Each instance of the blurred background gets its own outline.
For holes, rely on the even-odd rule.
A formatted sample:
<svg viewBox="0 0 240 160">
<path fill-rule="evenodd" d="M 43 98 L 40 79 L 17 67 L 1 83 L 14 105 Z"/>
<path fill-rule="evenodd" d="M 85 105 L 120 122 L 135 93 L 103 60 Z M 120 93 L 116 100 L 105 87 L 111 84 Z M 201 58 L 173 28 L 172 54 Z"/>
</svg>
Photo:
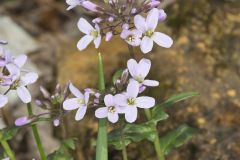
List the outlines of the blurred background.
<svg viewBox="0 0 240 160">
<path fill-rule="evenodd" d="M 166 159 L 171 160 L 239 160 L 240 154 L 240 11 L 240 0 L 165 0 L 162 5 L 168 15 L 167 20 L 159 25 L 158 29 L 174 38 L 174 44 L 172 48 L 166 49 L 156 46 L 151 54 L 145 56 L 153 61 L 149 77 L 160 81 L 160 86 L 156 88 L 147 90 L 146 92 L 161 102 L 172 94 L 184 91 L 198 91 L 201 96 L 179 103 L 166 111 L 171 115 L 169 119 L 160 123 L 158 127 L 159 133 L 163 135 L 169 130 L 184 122 L 200 130 L 193 139 L 178 150 L 174 150 Z M 16 53 L 27 53 L 30 58 L 27 68 L 38 71 L 41 76 L 39 83 L 32 88 L 35 97 L 39 96 L 39 86 L 43 84 L 51 93 L 58 82 L 62 84 L 70 80 L 81 89 L 88 87 L 96 87 L 97 81 L 97 52 L 103 53 L 106 81 L 110 84 L 112 75 L 117 69 L 126 67 L 126 61 L 130 58 L 126 43 L 117 37 L 108 42 L 103 42 L 97 51 L 92 45 L 82 52 L 78 51 L 76 45 L 82 35 L 76 25 L 79 17 L 89 18 L 92 16 L 78 8 L 66 12 L 67 5 L 64 0 L 0 0 L 0 38 L 9 41 L 9 47 Z M 97 121 L 89 111 L 85 119 L 79 122 L 75 122 L 73 114 L 66 117 L 65 122 L 67 129 L 63 135 L 60 127 L 55 127 L 50 123 L 39 124 L 40 132 L 46 152 L 50 153 L 57 149 L 61 139 L 76 137 L 76 150 L 72 152 L 77 160 L 94 160 L 95 148 L 95 142 L 97 134 Z M 38 154 L 30 129 L 21 129 L 11 142 L 18 160 L 39 159 Z M 153 146 L 146 141 L 128 145 L 129 160 L 156 160 Z M 13 102 L 4 108 L 8 116 L 1 120 L 0 126 L 13 125 L 16 118 L 20 116 L 26 115 L 26 107 L 13 97 Z M 121 160 L 121 152 L 109 147 L 109 160 Z M 137 48 L 135 52 L 138 60 L 144 56 Z M 36 113 L 43 112 L 38 108 L 34 108 Z M 139 119 L 144 120 L 144 115 Z"/>
</svg>

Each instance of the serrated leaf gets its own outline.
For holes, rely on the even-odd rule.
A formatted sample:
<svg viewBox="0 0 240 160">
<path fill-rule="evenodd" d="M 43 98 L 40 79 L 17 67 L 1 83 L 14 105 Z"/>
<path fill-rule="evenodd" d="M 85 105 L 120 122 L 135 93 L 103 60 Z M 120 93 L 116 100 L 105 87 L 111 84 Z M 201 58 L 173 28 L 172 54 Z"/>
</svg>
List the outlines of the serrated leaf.
<svg viewBox="0 0 240 160">
<path fill-rule="evenodd" d="M 69 152 L 71 150 L 75 150 L 75 146 L 74 141 L 76 139 L 70 138 L 65 140 L 64 140 L 60 146 L 59 149 L 55 151 L 47 156 L 47 160 L 73 160 L 73 158 Z"/>
<path fill-rule="evenodd" d="M 2 140 L 6 141 L 12 139 L 14 135 L 18 132 L 19 127 L 12 127 L 10 128 L 5 128 L 0 130 L 0 141 L 4 141 Z"/>
<path fill-rule="evenodd" d="M 179 94 L 174 95 L 169 98 L 164 102 L 160 104 L 155 106 L 152 111 L 153 117 L 157 116 L 158 113 L 161 112 L 162 108 L 165 107 L 169 107 L 176 103 L 177 102 L 187 99 L 191 97 L 197 96 L 200 94 L 196 92 L 184 92 Z"/>
<path fill-rule="evenodd" d="M 121 77 L 124 70 L 122 69 L 119 70 L 114 73 L 112 80 L 113 82 L 113 84 L 115 84 L 117 80 Z"/>
<path fill-rule="evenodd" d="M 126 146 L 131 143 L 140 141 L 146 139 L 150 141 L 152 141 L 155 139 L 154 128 L 151 124 L 150 126 L 149 123 L 145 123 L 141 124 L 126 124 L 124 127 L 124 132 L 125 146 Z M 112 131 L 111 131 L 108 136 L 108 143 L 114 145 L 115 149 L 121 150 L 122 148 L 121 134 L 120 129 L 116 129 Z"/>
<path fill-rule="evenodd" d="M 163 151 L 165 155 L 169 154 L 171 150 L 178 147 L 182 145 L 192 138 L 192 137 L 197 131 L 197 130 L 185 124 L 184 124 L 175 129 L 176 130 L 171 131 L 164 136 L 160 138 L 160 144 Z"/>
</svg>

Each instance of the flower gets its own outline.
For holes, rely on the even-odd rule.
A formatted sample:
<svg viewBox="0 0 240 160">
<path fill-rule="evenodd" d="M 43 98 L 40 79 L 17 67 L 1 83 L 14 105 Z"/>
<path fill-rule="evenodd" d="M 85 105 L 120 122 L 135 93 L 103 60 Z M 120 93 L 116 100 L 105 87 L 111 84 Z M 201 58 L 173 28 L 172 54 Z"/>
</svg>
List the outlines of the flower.
<svg viewBox="0 0 240 160">
<path fill-rule="evenodd" d="M 95 48 L 98 48 L 101 42 L 101 38 L 100 29 L 98 25 L 99 24 L 95 24 L 95 28 L 92 27 L 91 24 L 88 23 L 84 18 L 80 18 L 79 22 L 78 23 L 78 27 L 80 31 L 86 34 L 85 36 L 81 38 L 77 45 L 77 46 L 80 51 L 84 49 L 93 41 L 95 45 Z"/>
<path fill-rule="evenodd" d="M 119 115 L 117 114 L 121 113 L 119 106 L 118 106 L 115 104 L 113 95 L 109 94 L 104 97 L 104 102 L 106 106 L 107 107 L 102 107 L 97 109 L 95 112 L 95 116 L 98 118 L 105 118 L 107 117 L 110 122 L 115 123 L 118 121 L 119 117 Z"/>
<path fill-rule="evenodd" d="M 113 33 L 110 31 L 106 33 L 106 38 L 105 39 L 106 41 L 110 41 L 113 36 Z"/>
<path fill-rule="evenodd" d="M 167 48 L 170 48 L 173 43 L 173 40 L 167 35 L 163 33 L 159 32 L 155 32 L 156 27 L 157 27 L 159 15 L 159 10 L 155 8 L 153 8 L 148 14 L 147 18 L 146 19 L 144 18 L 140 15 L 136 15 L 134 18 L 134 23 L 136 27 L 143 35 L 144 36 L 141 42 L 140 47 L 142 52 L 146 54 L 147 53 L 151 51 L 153 47 L 153 42 L 155 42 L 160 46 Z"/>
<path fill-rule="evenodd" d="M 154 106 L 155 104 L 155 99 L 151 97 L 145 96 L 137 97 L 139 92 L 139 84 L 137 81 L 133 80 L 129 82 L 126 93 L 119 94 L 115 95 L 115 96 L 114 100 L 116 104 L 122 107 L 124 107 L 125 119 L 130 123 L 134 122 L 137 118 L 137 108 L 150 108 Z"/>
<path fill-rule="evenodd" d="M 167 15 L 163 9 L 159 9 L 159 17 L 158 18 L 159 22 L 160 22 L 164 21 L 167 17 Z"/>
<path fill-rule="evenodd" d="M 16 66 L 12 64 L 10 64 L 6 66 L 11 75 L 13 79 L 13 82 L 11 86 L 10 86 L 12 90 L 16 90 L 17 92 L 18 97 L 25 103 L 27 103 L 31 102 L 31 95 L 27 88 L 28 85 L 36 82 L 38 78 L 38 74 L 34 72 L 29 72 L 22 76 L 20 73 L 20 72 Z"/>
<path fill-rule="evenodd" d="M 8 101 L 8 100 L 7 96 L 3 95 L 0 94 L 0 108 L 4 107 L 6 105 Z"/>
<path fill-rule="evenodd" d="M 144 58 L 140 60 L 138 64 L 136 61 L 137 60 L 132 59 L 128 60 L 127 65 L 129 71 L 134 80 L 138 81 L 141 84 L 145 86 L 152 86 L 152 87 L 160 85 L 158 81 L 145 79 L 149 72 L 151 67 L 151 61 L 147 59 Z"/>
<path fill-rule="evenodd" d="M 123 30 L 120 36 L 120 37 L 126 41 L 129 45 L 135 46 L 139 46 L 141 42 L 141 39 L 140 39 L 142 35 L 143 34 L 139 31 L 135 29 L 133 30 Z"/>
<path fill-rule="evenodd" d="M 63 102 L 63 107 L 64 109 L 70 111 L 68 110 L 73 110 L 78 109 L 76 114 L 75 116 L 75 120 L 81 120 L 84 116 L 86 112 L 88 103 L 89 101 L 89 93 L 87 92 L 84 93 L 86 94 L 82 94 L 72 83 L 70 83 L 69 88 L 71 92 L 76 98 L 72 98 L 68 99 Z"/>
</svg>

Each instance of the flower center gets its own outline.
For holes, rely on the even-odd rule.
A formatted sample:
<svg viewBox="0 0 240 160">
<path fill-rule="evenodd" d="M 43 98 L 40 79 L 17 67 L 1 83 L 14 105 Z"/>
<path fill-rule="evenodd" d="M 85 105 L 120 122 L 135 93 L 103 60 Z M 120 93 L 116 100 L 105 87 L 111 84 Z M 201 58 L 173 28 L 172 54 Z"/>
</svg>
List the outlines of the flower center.
<svg viewBox="0 0 240 160">
<path fill-rule="evenodd" d="M 145 80 L 144 79 L 142 75 L 140 75 L 136 77 L 136 80 L 140 83 L 141 83 Z"/>
<path fill-rule="evenodd" d="M 134 105 L 135 103 L 135 99 L 133 98 L 128 98 L 127 101 L 128 105 Z"/>
<path fill-rule="evenodd" d="M 78 101 L 77 102 L 81 105 L 85 105 L 85 103 L 84 99 L 78 99 Z"/>
<path fill-rule="evenodd" d="M 0 77 L 0 84 L 1 84 L 5 82 L 3 78 L 2 80 Z"/>
<path fill-rule="evenodd" d="M 147 31 L 143 34 L 148 37 L 152 37 L 154 33 L 154 30 L 151 29 Z"/>
<path fill-rule="evenodd" d="M 93 36 L 95 38 L 97 38 L 99 33 L 98 32 L 97 30 L 94 30 L 90 33 L 92 37 Z"/>
<path fill-rule="evenodd" d="M 108 106 L 108 112 L 113 113 L 117 112 L 116 111 L 116 108 L 114 106 L 110 106 L 109 108 Z"/>
<path fill-rule="evenodd" d="M 11 89 L 16 89 L 14 90 L 18 89 L 16 88 L 19 87 L 20 83 L 20 80 L 17 80 L 12 84 Z"/>
<path fill-rule="evenodd" d="M 135 38 L 131 35 L 130 35 L 125 39 L 128 41 L 133 42 Z"/>
</svg>

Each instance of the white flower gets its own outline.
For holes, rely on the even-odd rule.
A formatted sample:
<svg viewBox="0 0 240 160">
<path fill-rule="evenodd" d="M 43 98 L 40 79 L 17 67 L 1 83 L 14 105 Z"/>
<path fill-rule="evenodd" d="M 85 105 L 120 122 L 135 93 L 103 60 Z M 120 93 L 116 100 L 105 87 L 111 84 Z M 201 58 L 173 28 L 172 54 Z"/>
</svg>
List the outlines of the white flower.
<svg viewBox="0 0 240 160">
<path fill-rule="evenodd" d="M 95 24 L 95 28 L 91 27 L 93 26 L 87 22 L 84 18 L 80 18 L 79 23 L 78 21 L 78 26 L 79 30 L 85 34 L 86 34 L 85 36 L 81 38 L 77 45 L 77 46 L 80 51 L 83 50 L 93 41 L 95 45 L 95 48 L 98 48 L 101 42 L 101 38 L 100 29 L 98 25 L 99 24 Z"/>
<path fill-rule="evenodd" d="M 141 42 L 140 47 L 143 53 L 147 53 L 151 51 L 153 47 L 153 42 L 157 43 L 158 45 L 166 48 L 170 48 L 172 46 L 173 42 L 173 40 L 167 35 L 163 33 L 159 32 L 155 32 L 155 30 L 158 24 L 159 12 L 159 10 L 155 8 L 153 8 L 148 14 L 147 18 L 146 19 L 140 15 L 136 15 L 134 18 L 134 23 L 137 29 L 143 34 L 143 38 Z"/>
</svg>

